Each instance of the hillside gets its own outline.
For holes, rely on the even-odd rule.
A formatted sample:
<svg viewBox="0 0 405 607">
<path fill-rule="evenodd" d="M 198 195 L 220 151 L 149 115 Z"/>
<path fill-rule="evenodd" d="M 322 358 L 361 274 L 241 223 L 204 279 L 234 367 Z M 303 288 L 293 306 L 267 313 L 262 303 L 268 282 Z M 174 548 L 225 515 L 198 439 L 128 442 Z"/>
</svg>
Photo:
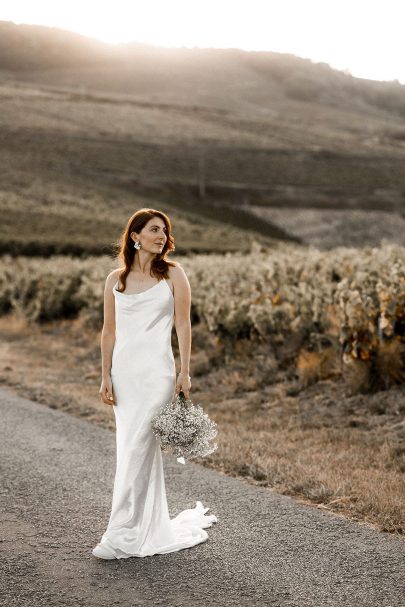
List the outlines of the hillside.
<svg viewBox="0 0 405 607">
<path fill-rule="evenodd" d="M 302 102 L 315 102 L 326 105 L 338 105 L 351 111 L 370 111 L 374 108 L 405 115 L 405 87 L 396 82 L 379 82 L 357 78 L 331 68 L 325 63 L 317 63 L 293 55 L 271 52 L 248 52 L 236 49 L 211 49 L 161 48 L 143 44 L 107 44 L 69 31 L 41 26 L 19 25 L 2 21 L 0 25 L 0 69 L 12 71 L 39 81 L 75 87 L 79 85 L 92 89 L 127 94 L 135 94 L 148 100 L 191 106 L 195 104 L 211 107 L 238 108 L 247 113 L 259 113 L 269 117 L 276 111 L 284 110 L 285 99 Z"/>
<path fill-rule="evenodd" d="M 321 211 L 341 209 L 362 214 L 355 225 L 366 223 L 369 211 L 380 213 L 379 229 L 373 238 L 387 237 L 402 240 L 395 228 L 403 214 L 405 195 L 405 128 L 402 121 L 405 110 L 405 87 L 395 83 L 382 83 L 355 78 L 320 63 L 277 53 L 250 53 L 233 49 L 162 49 L 141 45 L 107 45 L 60 29 L 0 23 L 1 112 L 2 164 L 6 167 L 0 204 L 28 209 L 31 202 L 37 212 L 50 212 L 43 202 L 51 190 L 60 208 L 69 209 L 68 198 L 81 208 L 85 197 L 89 214 L 99 199 L 125 199 L 119 224 L 129 209 L 141 205 L 165 205 L 168 209 L 195 214 L 242 230 L 247 227 L 267 238 L 301 238 L 299 226 L 291 225 L 288 209 L 311 210 L 307 222 L 318 222 Z M 200 243 L 198 250 L 210 250 L 211 243 Z M 54 237 L 57 219 L 47 226 Z M 331 235 L 318 239 L 327 246 Z M 104 204 L 102 212 L 109 216 L 109 204 Z M 364 233 L 356 229 L 360 245 Z M 14 240 L 13 250 L 24 252 Z M 10 224 L 15 221 L 10 210 Z"/>
</svg>

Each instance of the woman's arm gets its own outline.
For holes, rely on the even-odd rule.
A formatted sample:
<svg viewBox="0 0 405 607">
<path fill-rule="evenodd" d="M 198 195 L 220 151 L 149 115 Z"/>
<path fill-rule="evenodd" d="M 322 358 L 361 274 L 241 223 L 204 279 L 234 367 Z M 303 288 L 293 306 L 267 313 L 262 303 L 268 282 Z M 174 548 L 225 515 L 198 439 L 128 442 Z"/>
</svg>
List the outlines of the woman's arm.
<svg viewBox="0 0 405 607">
<path fill-rule="evenodd" d="M 101 334 L 101 353 L 102 375 L 102 381 L 99 393 L 102 399 L 105 404 L 115 404 L 115 401 L 112 388 L 111 373 L 112 356 L 115 340 L 115 301 L 112 289 L 116 282 L 119 274 L 119 270 L 115 270 L 108 275 L 106 280 L 104 292 L 104 317 L 103 326 Z"/>
<path fill-rule="evenodd" d="M 192 335 L 191 334 L 191 322 L 190 318 L 191 302 L 191 288 L 187 277 L 183 268 L 178 264 L 172 271 L 171 275 L 174 289 L 175 321 L 175 325 L 179 346 L 181 365 L 180 373 L 177 381 L 176 390 L 177 395 L 181 389 L 187 399 L 189 397 L 189 391 L 191 384 L 189 377 Z"/>
</svg>

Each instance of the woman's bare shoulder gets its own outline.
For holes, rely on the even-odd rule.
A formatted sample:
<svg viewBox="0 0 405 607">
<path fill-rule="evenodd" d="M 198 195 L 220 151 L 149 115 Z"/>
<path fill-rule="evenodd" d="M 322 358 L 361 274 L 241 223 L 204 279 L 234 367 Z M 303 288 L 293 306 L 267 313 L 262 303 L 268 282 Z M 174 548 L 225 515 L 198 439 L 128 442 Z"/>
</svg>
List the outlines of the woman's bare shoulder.
<svg viewBox="0 0 405 607">
<path fill-rule="evenodd" d="M 177 263 L 176 267 L 172 267 L 170 270 L 170 278 L 173 285 L 179 289 L 186 287 L 190 290 L 190 285 L 189 280 L 185 271 L 183 267 L 180 263 Z"/>
<path fill-rule="evenodd" d="M 169 277 L 172 278 L 176 279 L 179 275 L 184 275 L 185 273 L 183 266 L 178 262 L 172 262 L 176 264 L 175 266 L 169 266 L 168 273 L 169 273 Z"/>
<path fill-rule="evenodd" d="M 106 279 L 106 285 L 109 286 L 114 286 L 118 279 L 122 271 L 122 268 L 119 268 L 115 269 L 109 273 Z"/>
</svg>

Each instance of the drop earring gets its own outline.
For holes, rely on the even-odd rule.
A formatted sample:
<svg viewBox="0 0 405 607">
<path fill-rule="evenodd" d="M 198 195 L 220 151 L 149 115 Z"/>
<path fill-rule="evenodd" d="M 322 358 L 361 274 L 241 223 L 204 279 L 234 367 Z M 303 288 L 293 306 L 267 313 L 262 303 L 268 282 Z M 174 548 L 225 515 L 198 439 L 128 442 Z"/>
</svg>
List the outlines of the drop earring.
<svg viewBox="0 0 405 607">
<path fill-rule="evenodd" d="M 134 248 L 138 250 L 141 248 L 141 245 L 139 241 L 135 241 L 134 244 Z"/>
</svg>

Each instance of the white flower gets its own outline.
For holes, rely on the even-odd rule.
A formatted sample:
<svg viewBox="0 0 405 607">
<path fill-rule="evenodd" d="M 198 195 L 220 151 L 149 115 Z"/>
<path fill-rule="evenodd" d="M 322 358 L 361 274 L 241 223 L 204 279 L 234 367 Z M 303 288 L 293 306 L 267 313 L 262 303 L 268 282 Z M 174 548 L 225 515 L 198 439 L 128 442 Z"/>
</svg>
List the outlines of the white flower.
<svg viewBox="0 0 405 607">
<path fill-rule="evenodd" d="M 217 434 L 217 424 L 206 415 L 201 406 L 192 404 L 191 400 L 186 400 L 181 390 L 174 402 L 167 403 L 162 406 L 151 422 L 153 433 L 159 441 L 163 451 L 175 454 L 178 462 L 184 464 L 186 458 L 203 457 L 215 451 L 218 447 L 217 443 L 210 445 L 209 443 Z"/>
</svg>

